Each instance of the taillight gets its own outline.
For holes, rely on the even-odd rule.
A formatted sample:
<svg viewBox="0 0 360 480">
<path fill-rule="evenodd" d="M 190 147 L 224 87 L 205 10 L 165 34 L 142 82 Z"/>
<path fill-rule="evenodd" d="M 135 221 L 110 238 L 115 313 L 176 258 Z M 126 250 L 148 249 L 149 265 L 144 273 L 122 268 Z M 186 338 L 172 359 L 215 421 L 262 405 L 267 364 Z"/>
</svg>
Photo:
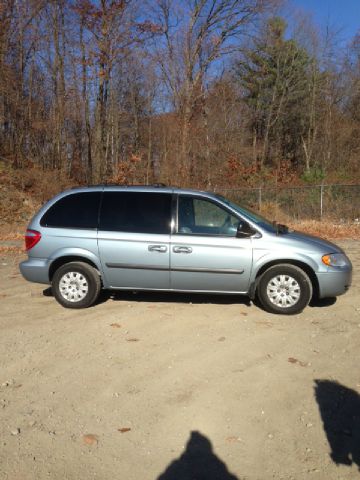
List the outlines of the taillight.
<svg viewBox="0 0 360 480">
<path fill-rule="evenodd" d="M 27 229 L 25 236 L 25 247 L 27 251 L 31 249 L 40 241 L 41 237 L 41 233 L 37 231 L 33 230 Z"/>
</svg>

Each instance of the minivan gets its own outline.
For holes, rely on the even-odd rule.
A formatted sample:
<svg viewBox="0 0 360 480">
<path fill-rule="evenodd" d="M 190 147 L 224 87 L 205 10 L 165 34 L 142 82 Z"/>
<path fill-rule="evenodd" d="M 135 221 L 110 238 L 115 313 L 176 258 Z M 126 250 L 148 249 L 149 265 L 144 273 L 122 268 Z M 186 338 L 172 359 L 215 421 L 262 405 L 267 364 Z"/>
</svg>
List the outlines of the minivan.
<svg viewBox="0 0 360 480">
<path fill-rule="evenodd" d="M 21 274 L 29 281 L 51 285 L 54 296 L 61 305 L 68 308 L 82 308 L 94 305 L 102 289 L 139 291 L 143 290 L 244 295 L 257 300 L 266 311 L 281 314 L 295 314 L 301 312 L 313 298 L 334 297 L 345 293 L 351 284 L 352 264 L 342 249 L 326 240 L 291 230 L 285 226 L 269 221 L 261 216 L 214 193 L 160 186 L 121 186 L 99 185 L 68 190 L 59 194 L 43 206 L 30 222 L 25 237 L 28 259 L 20 264 Z"/>
</svg>

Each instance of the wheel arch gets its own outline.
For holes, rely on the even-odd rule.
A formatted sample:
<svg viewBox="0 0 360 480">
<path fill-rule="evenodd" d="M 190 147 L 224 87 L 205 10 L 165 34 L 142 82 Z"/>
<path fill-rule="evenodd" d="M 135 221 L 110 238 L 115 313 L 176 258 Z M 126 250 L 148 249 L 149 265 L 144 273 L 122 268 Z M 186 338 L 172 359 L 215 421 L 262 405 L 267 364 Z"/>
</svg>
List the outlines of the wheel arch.
<svg viewBox="0 0 360 480">
<path fill-rule="evenodd" d="M 304 262 L 298 260 L 290 259 L 276 259 L 278 260 L 273 260 L 266 263 L 260 267 L 252 284 L 250 291 L 250 297 L 255 299 L 255 295 L 258 284 L 262 274 L 270 268 L 277 265 L 287 264 L 288 265 L 293 265 L 301 269 L 306 273 L 310 280 L 313 288 L 313 297 L 319 297 L 319 285 L 317 277 L 313 269 L 309 265 Z"/>
<path fill-rule="evenodd" d="M 98 266 L 97 266 L 95 262 L 86 257 L 84 257 L 77 255 L 64 255 L 54 259 L 50 266 L 49 271 L 49 278 L 50 282 L 52 281 L 54 274 L 55 273 L 57 269 L 66 264 L 72 262 L 80 262 L 85 263 L 93 267 L 99 274 L 101 277 L 101 273 Z"/>
</svg>

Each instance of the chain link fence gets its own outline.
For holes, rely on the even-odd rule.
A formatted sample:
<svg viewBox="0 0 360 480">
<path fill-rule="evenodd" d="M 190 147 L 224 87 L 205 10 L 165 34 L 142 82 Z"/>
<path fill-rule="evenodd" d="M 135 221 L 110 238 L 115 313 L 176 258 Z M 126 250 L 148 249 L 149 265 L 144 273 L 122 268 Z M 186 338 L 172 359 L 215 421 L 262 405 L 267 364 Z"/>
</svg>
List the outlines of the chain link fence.
<svg viewBox="0 0 360 480">
<path fill-rule="evenodd" d="M 329 220 L 342 223 L 343 222 L 360 223 L 360 185 L 345 185 L 339 184 L 331 185 L 324 184 L 298 187 L 280 187 L 276 188 L 263 186 L 256 188 L 224 189 L 216 189 L 215 193 L 220 194 L 237 203 L 240 203 L 262 213 L 270 219 L 283 220 Z"/>
</svg>

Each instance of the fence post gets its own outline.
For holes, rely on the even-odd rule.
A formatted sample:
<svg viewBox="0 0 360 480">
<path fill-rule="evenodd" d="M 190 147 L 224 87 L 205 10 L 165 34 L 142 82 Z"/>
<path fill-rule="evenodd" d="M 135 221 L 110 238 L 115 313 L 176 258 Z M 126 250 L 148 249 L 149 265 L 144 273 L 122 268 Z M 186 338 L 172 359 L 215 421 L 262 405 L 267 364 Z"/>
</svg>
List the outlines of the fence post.
<svg viewBox="0 0 360 480">
<path fill-rule="evenodd" d="M 320 189 L 320 220 L 322 220 L 323 212 L 323 188 L 324 188 L 323 184 L 321 184 Z"/>
<path fill-rule="evenodd" d="M 261 213 L 262 203 L 262 186 L 260 186 L 258 190 L 259 190 L 258 195 L 259 213 L 260 211 Z"/>
</svg>

